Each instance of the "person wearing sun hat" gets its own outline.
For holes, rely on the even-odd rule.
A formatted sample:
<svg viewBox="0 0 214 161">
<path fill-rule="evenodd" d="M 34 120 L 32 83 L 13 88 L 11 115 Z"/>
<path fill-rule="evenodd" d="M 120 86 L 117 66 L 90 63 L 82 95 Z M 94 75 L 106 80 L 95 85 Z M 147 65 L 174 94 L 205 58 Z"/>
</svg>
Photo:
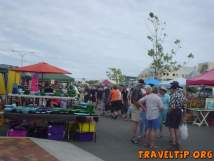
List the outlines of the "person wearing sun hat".
<svg viewBox="0 0 214 161">
<path fill-rule="evenodd" d="M 172 145 L 171 150 L 179 150 L 180 145 L 179 144 L 179 125 L 181 124 L 182 114 L 182 108 L 184 108 L 185 102 L 186 100 L 183 91 L 179 85 L 179 84 L 176 80 L 169 84 L 171 84 L 170 91 L 171 89 L 171 95 L 169 105 L 169 110 L 167 114 L 166 122 L 166 126 L 168 127 L 170 131 L 170 135 L 172 140 Z"/>
<path fill-rule="evenodd" d="M 170 96 L 169 95 L 167 92 L 168 91 L 167 88 L 166 88 L 163 86 L 162 85 L 159 89 L 159 94 L 163 104 L 163 111 L 161 111 L 161 117 L 160 115 L 161 121 L 160 136 L 162 135 L 162 127 L 166 122 L 166 118 L 169 107 Z"/>
</svg>

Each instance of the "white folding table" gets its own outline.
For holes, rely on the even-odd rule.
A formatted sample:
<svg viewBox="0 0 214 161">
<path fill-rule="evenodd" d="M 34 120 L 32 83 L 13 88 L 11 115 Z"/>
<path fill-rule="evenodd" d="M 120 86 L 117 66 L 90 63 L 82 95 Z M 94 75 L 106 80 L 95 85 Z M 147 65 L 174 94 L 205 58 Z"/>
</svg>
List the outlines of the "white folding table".
<svg viewBox="0 0 214 161">
<path fill-rule="evenodd" d="M 193 112 L 196 116 L 196 117 L 193 122 L 193 124 L 198 125 L 199 127 L 203 125 L 204 123 L 206 126 L 210 126 L 209 125 L 207 122 L 208 115 L 212 112 L 214 112 L 214 109 L 197 108 L 196 108 L 186 108 L 186 110 L 189 110 Z"/>
</svg>

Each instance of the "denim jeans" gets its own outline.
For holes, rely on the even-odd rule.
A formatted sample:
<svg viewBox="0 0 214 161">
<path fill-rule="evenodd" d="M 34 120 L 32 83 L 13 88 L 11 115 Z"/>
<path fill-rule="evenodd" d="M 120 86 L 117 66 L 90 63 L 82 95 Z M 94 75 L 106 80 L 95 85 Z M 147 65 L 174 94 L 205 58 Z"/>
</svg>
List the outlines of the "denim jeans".
<svg viewBox="0 0 214 161">
<path fill-rule="evenodd" d="M 127 110 L 127 115 L 129 119 L 131 119 L 132 107 L 130 105 Z"/>
<path fill-rule="evenodd" d="M 143 136 L 145 134 L 145 130 L 146 126 L 145 128 L 146 117 L 146 113 L 142 111 L 140 113 L 140 126 L 139 124 L 140 128 L 140 136 Z"/>
</svg>

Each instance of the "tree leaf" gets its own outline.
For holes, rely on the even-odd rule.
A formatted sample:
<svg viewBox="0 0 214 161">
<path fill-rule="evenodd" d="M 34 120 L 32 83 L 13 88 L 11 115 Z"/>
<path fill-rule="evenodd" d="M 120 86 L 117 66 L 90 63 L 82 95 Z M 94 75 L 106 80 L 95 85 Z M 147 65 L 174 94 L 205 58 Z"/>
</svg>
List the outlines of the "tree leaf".
<svg viewBox="0 0 214 161">
<path fill-rule="evenodd" d="M 152 12 L 150 12 L 149 15 L 152 19 L 154 17 L 154 13 Z"/>
<path fill-rule="evenodd" d="M 153 38 L 151 36 L 147 36 L 147 38 L 151 41 L 153 41 Z"/>
<path fill-rule="evenodd" d="M 178 43 L 179 45 L 181 41 L 178 39 L 177 39 L 173 42 L 177 45 Z"/>
<path fill-rule="evenodd" d="M 188 58 L 193 59 L 194 57 L 194 56 L 191 52 L 188 56 Z"/>
</svg>

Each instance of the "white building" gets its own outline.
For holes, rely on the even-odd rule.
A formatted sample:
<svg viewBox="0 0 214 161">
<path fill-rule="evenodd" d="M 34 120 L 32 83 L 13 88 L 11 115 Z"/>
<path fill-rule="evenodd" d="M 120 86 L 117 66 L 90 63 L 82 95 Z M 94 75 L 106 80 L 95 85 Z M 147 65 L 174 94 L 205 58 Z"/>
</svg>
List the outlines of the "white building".
<svg viewBox="0 0 214 161">
<path fill-rule="evenodd" d="M 141 72 L 138 77 L 142 79 L 147 79 L 154 78 L 154 73 L 153 75 L 154 71 L 152 68 L 147 68 Z"/>
<path fill-rule="evenodd" d="M 174 80 L 178 78 L 188 78 L 190 74 L 194 71 L 196 71 L 196 67 L 183 67 L 179 69 L 180 70 L 170 72 L 166 72 L 161 74 L 161 80 Z"/>
<path fill-rule="evenodd" d="M 198 72 L 201 73 L 214 69 L 214 62 L 204 62 L 206 63 L 202 63 L 198 64 Z"/>
<path fill-rule="evenodd" d="M 176 71 L 168 72 L 161 73 L 160 79 L 163 80 L 174 80 L 178 78 L 189 78 L 190 76 L 194 76 L 198 74 L 197 69 L 196 67 L 184 67 L 180 68 L 180 69 Z M 149 79 L 154 78 L 153 69 L 149 68 L 146 69 L 140 73 L 139 77 L 145 79 Z"/>
<path fill-rule="evenodd" d="M 167 80 L 165 81 L 171 80 L 175 80 L 179 78 L 183 78 L 188 79 L 198 75 L 201 73 L 208 71 L 212 69 L 214 69 L 214 62 L 204 62 L 206 63 L 201 63 L 199 64 L 195 67 L 186 67 L 188 66 L 183 67 L 176 71 L 168 72 L 161 73 L 160 79 L 163 80 Z M 144 70 L 139 74 L 139 78 L 148 79 L 154 78 L 154 70 L 152 68 L 148 68 Z"/>
</svg>

